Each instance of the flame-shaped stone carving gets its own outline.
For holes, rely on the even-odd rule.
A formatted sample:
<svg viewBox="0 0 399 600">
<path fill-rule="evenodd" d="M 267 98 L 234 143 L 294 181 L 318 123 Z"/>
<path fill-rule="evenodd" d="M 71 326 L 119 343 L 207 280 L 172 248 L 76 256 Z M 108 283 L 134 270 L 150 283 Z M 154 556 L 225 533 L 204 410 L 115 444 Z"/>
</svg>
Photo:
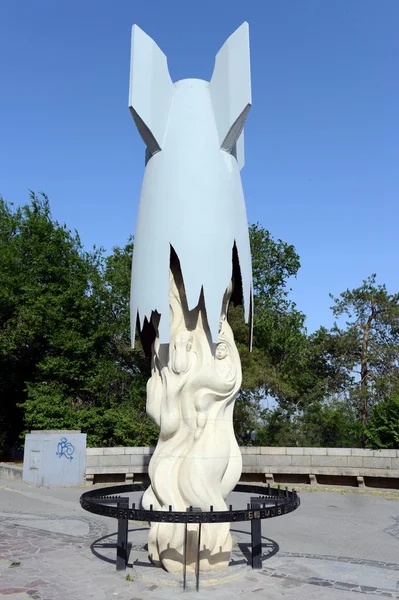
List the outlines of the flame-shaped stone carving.
<svg viewBox="0 0 399 600">
<path fill-rule="evenodd" d="M 175 511 L 183 511 L 190 506 L 196 506 L 207 512 L 212 505 L 215 510 L 227 510 L 225 499 L 239 481 L 242 465 L 241 454 L 234 433 L 232 421 L 234 402 L 242 381 L 240 360 L 231 329 L 226 317 L 232 286 L 228 288 L 224 297 L 217 346 L 211 343 L 202 297 L 196 310 L 188 311 L 183 282 L 177 265 L 172 265 L 170 276 L 170 345 L 160 344 L 158 335 L 153 345 L 152 374 L 147 386 L 147 412 L 160 427 L 159 441 L 149 466 L 151 485 L 143 496 L 143 506 L 147 509 L 168 510 L 170 504 Z M 154 523 L 151 527 L 148 544 L 150 557 L 154 563 L 164 566 L 170 572 L 182 571 L 184 544 L 184 524 Z M 228 566 L 232 544 L 229 523 L 202 525 L 200 558 L 202 570 Z M 197 525 L 188 525 L 187 569 L 194 569 L 197 553 Z"/>
</svg>

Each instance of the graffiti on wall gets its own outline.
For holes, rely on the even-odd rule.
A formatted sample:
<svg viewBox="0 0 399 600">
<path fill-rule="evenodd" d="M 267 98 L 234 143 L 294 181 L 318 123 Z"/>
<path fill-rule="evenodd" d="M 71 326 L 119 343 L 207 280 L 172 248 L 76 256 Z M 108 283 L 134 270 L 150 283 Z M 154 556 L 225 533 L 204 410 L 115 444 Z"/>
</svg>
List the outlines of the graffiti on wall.
<svg viewBox="0 0 399 600">
<path fill-rule="evenodd" d="M 57 449 L 56 455 L 60 458 L 64 456 L 70 461 L 72 461 L 75 449 L 71 442 L 68 441 L 66 437 L 62 437 L 58 444 Z"/>
</svg>

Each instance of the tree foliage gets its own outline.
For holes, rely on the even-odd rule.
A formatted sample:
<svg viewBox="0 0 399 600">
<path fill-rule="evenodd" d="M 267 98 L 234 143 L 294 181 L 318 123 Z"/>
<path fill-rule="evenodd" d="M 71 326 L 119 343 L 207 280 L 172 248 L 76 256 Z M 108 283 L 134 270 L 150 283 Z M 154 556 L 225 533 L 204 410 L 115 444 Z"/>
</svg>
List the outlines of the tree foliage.
<svg viewBox="0 0 399 600">
<path fill-rule="evenodd" d="M 89 445 L 153 445 L 159 432 L 145 412 L 146 382 L 149 376 L 149 364 L 137 343 L 135 351 L 130 346 L 129 297 L 133 241 L 107 255 L 102 249 L 84 250 L 77 232 L 72 232 L 52 219 L 48 197 L 31 193 L 29 204 L 16 208 L 0 199 L 0 456 L 23 441 L 24 433 L 30 429 L 81 429 L 87 433 Z M 275 445 L 354 446 L 359 445 L 381 448 L 397 447 L 399 442 L 399 294 L 391 294 L 371 276 L 360 287 L 343 292 L 334 302 L 332 309 L 337 321 L 331 331 L 323 327 L 310 336 L 305 329 L 305 316 L 290 299 L 290 284 L 300 268 L 300 259 L 293 246 L 275 238 L 258 223 L 249 227 L 254 277 L 254 323 L 253 352 L 248 352 L 248 326 L 244 323 L 242 306 L 230 307 L 229 316 L 242 361 L 243 387 L 237 399 L 234 416 L 236 436 L 240 444 Z"/>
<path fill-rule="evenodd" d="M 81 428 L 88 433 L 88 444 L 152 444 L 157 436 L 157 431 L 145 414 L 145 387 L 149 366 L 141 353 L 131 351 L 127 332 L 128 314 L 126 303 L 130 265 L 131 243 L 123 250 L 118 249 L 106 260 L 101 251 L 85 252 L 78 236 L 52 220 L 48 199 L 43 195 L 39 197 L 32 194 L 30 204 L 14 210 L 2 200 L 0 207 L 0 388 L 2 400 L 0 411 L 3 449 L 15 444 L 19 434 L 30 428 Z"/>
<path fill-rule="evenodd" d="M 332 309 L 334 316 L 338 319 L 346 318 L 343 325 L 336 322 L 330 333 L 325 330 L 318 333 L 323 339 L 323 344 L 329 363 L 336 371 L 341 373 L 342 380 L 346 382 L 345 388 L 346 394 L 354 406 L 361 423 L 361 435 L 363 448 L 367 443 L 367 430 L 369 418 L 374 405 L 393 396 L 399 385 L 399 294 L 389 294 L 385 285 L 377 285 L 375 273 L 365 280 L 360 287 L 342 292 L 339 298 L 332 297 L 334 301 Z"/>
<path fill-rule="evenodd" d="M 370 418 L 367 424 L 366 433 L 369 445 L 375 448 L 381 448 L 392 449 L 399 448 L 399 394 L 395 393 L 392 397 L 388 396 L 373 406 Z"/>
</svg>

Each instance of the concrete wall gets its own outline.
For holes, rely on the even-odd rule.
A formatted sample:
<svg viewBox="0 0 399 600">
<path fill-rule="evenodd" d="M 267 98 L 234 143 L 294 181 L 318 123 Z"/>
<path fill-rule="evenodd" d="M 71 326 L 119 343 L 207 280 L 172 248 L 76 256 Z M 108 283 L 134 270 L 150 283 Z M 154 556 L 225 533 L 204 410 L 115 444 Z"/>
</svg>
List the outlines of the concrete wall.
<svg viewBox="0 0 399 600">
<path fill-rule="evenodd" d="M 0 463 L 0 478 L 6 478 L 11 479 L 22 480 L 23 468 L 20 466 L 11 465 L 6 463 Z"/>
<path fill-rule="evenodd" d="M 379 478 L 381 483 L 380 487 L 399 487 L 399 450 L 367 450 L 351 448 L 315 448 L 293 447 L 242 447 L 243 467 L 243 480 L 316 483 L 342 482 L 361 486 L 368 483 L 376 486 L 375 478 Z M 149 460 L 154 449 L 147 447 L 138 447 L 124 448 L 88 448 L 86 462 L 86 481 L 104 481 L 113 475 L 118 475 L 121 480 L 124 476 L 126 481 L 132 481 L 147 473 Z"/>
<path fill-rule="evenodd" d="M 96 476 L 105 476 L 113 474 L 118 475 L 125 475 L 126 481 L 133 481 L 135 474 L 147 474 L 148 470 L 148 465 L 154 449 L 153 447 L 121 447 L 117 448 L 87 448 L 86 455 L 86 481 L 95 481 Z M 96 477 L 100 480 L 102 477 Z"/>
</svg>

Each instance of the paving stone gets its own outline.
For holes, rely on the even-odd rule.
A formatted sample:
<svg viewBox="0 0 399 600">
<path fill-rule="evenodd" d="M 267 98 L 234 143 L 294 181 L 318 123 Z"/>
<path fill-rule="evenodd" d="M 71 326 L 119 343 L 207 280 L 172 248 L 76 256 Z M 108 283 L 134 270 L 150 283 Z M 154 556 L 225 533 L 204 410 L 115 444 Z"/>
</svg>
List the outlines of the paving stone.
<svg viewBox="0 0 399 600">
<path fill-rule="evenodd" d="M 206 587 L 206 575 L 202 574 L 202 587 L 197 595 L 193 576 L 189 577 L 190 591 L 185 593 L 197 600 L 224 600 L 229 597 L 247 599 L 248 594 L 256 594 L 261 598 L 292 600 L 364 600 L 379 597 L 397 597 L 395 570 L 399 570 L 397 559 L 397 540 L 390 524 L 399 522 L 399 504 L 363 496 L 344 497 L 329 493 L 324 495 L 319 511 L 308 511 L 306 503 L 311 503 L 312 495 L 303 496 L 301 509 L 296 513 L 266 522 L 263 527 L 273 539 L 264 538 L 264 568 L 256 573 L 250 570 L 239 546 L 235 547 L 233 558 L 239 564 L 227 570 L 227 574 L 242 573 L 233 581 L 226 581 L 226 572 L 221 572 L 219 584 Z M 147 527 L 132 525 L 130 567 L 124 573 L 115 570 L 115 549 L 95 547 L 102 559 L 92 554 L 91 545 L 101 539 L 108 544 L 115 540 L 116 521 L 81 511 L 78 502 L 82 489 L 59 491 L 58 498 L 39 488 L 34 491 L 21 484 L 15 488 L 13 499 L 0 492 L 0 577 L 0 598 L 23 600 L 110 600 L 163 600 L 183 593 L 179 577 L 171 588 L 162 578 L 171 579 L 168 574 L 149 565 L 146 552 Z M 249 536 L 245 524 L 235 524 L 235 542 L 248 548 Z M 358 550 L 352 553 L 354 547 L 334 539 L 341 522 L 340 536 L 359 536 Z M 365 545 L 371 535 L 370 543 L 377 548 L 376 553 L 366 554 Z M 145 581 L 139 574 L 155 573 L 156 581 Z M 331 523 L 334 513 L 329 505 L 337 507 L 337 520 Z M 9 568 L 12 561 L 22 562 L 19 567 Z M 381 525 L 379 529 L 370 530 L 377 520 Z M 315 551 L 301 552 L 305 545 Z M 303 544 L 306 539 L 313 540 L 312 544 Z M 134 581 L 125 581 L 128 573 Z M 317 534 L 321 528 L 325 536 Z"/>
</svg>

